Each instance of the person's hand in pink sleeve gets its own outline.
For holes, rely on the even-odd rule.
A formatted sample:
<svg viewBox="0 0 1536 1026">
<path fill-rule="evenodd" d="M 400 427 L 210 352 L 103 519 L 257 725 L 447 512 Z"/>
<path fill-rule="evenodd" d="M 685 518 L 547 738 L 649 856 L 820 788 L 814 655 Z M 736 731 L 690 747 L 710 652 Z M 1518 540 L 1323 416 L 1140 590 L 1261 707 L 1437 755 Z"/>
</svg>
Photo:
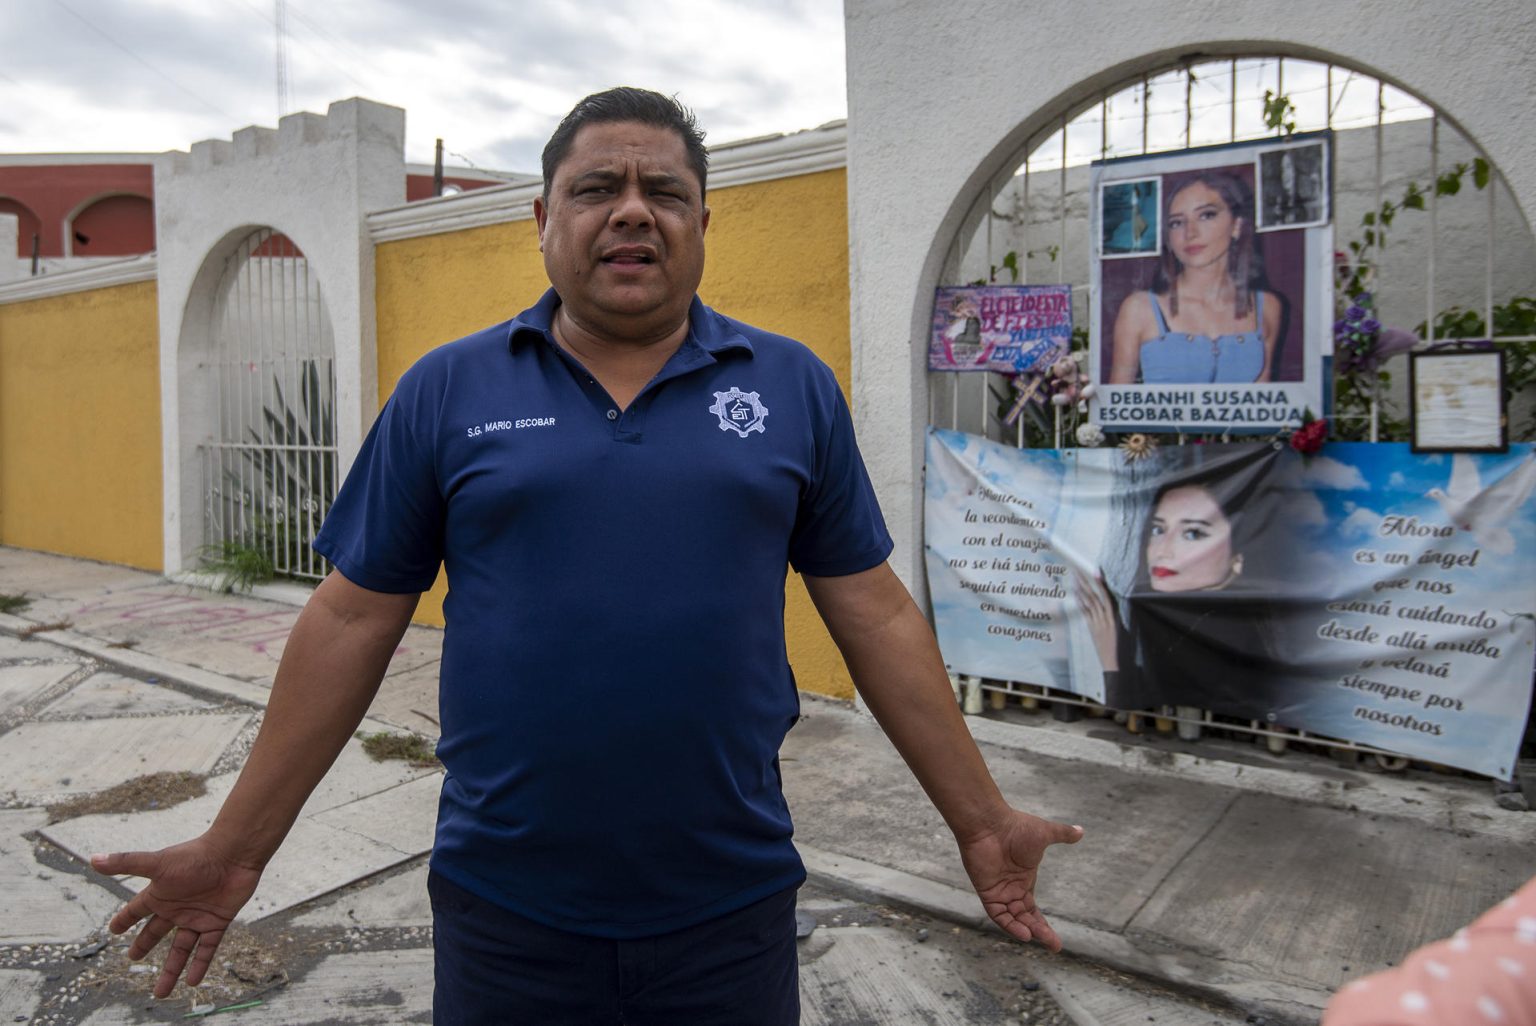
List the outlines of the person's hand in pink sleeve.
<svg viewBox="0 0 1536 1026">
<path fill-rule="evenodd" d="M 1449 938 L 1423 947 L 1411 953 L 1401 966 L 1353 981 L 1339 990 L 1325 1011 L 1323 1026 L 1536 1026 L 1536 881 L 1535 877 L 1513 895 Z"/>
</svg>

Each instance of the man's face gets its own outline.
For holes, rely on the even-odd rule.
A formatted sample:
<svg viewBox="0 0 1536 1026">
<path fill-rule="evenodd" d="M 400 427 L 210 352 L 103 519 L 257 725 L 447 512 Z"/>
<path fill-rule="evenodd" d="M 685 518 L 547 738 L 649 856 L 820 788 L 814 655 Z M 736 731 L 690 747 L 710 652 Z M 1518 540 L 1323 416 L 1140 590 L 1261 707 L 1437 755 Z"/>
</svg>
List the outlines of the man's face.
<svg viewBox="0 0 1536 1026">
<path fill-rule="evenodd" d="M 567 155 L 555 170 L 547 202 L 536 198 L 534 208 L 547 273 L 569 316 L 586 329 L 614 340 L 640 340 L 668 333 L 683 323 L 702 276 L 704 260 L 703 238 L 709 219 L 699 180 L 689 164 L 683 139 L 673 130 L 632 122 L 587 124 L 577 132 Z"/>
</svg>

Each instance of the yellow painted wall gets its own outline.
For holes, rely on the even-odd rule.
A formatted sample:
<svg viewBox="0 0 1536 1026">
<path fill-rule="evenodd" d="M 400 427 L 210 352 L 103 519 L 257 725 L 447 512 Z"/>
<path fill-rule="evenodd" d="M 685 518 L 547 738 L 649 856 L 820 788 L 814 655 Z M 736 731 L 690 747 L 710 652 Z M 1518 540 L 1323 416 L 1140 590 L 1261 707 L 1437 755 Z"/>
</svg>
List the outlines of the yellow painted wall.
<svg viewBox="0 0 1536 1026">
<path fill-rule="evenodd" d="M 834 370 L 846 396 L 851 392 L 851 351 L 849 335 L 848 239 L 845 171 L 837 170 L 718 190 L 710 193 L 711 223 L 707 235 L 707 264 L 699 293 L 706 303 L 740 320 L 799 339 L 812 348 Z M 791 572 L 786 593 L 786 638 L 798 685 L 805 690 L 852 699 L 852 680 L 797 576 Z"/>
<path fill-rule="evenodd" d="M 157 292 L 151 281 L 0 305 L 0 543 L 157 570 L 162 568 L 162 495 Z"/>
<path fill-rule="evenodd" d="M 849 309 L 845 172 L 836 170 L 710 191 L 711 224 L 706 237 L 707 265 L 700 292 L 706 303 L 734 317 L 802 340 L 832 367 L 847 394 L 850 388 Z M 531 220 L 386 243 L 377 248 L 376 263 L 380 405 L 413 361 L 431 347 L 508 318 L 532 304 L 548 285 Z M 800 687 L 836 697 L 853 697 L 851 679 L 796 575 L 787 587 L 786 620 L 790 656 Z M 440 579 L 417 611 L 419 620 L 440 625 L 444 582 Z"/>
<path fill-rule="evenodd" d="M 387 243 L 377 247 L 375 258 L 379 406 L 383 405 L 403 373 L 429 349 L 507 319 L 533 304 L 548 286 L 533 220 L 520 221 Z M 435 585 L 423 597 L 415 617 L 419 622 L 443 625 L 442 605 L 448 587 L 441 571 Z"/>
</svg>

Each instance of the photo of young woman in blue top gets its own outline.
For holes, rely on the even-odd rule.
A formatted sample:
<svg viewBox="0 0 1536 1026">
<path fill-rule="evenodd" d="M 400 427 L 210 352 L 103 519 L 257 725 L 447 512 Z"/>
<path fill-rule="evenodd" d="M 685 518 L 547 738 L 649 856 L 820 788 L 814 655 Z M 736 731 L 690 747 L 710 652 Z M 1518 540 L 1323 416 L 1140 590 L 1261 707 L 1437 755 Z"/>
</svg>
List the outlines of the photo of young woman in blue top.
<svg viewBox="0 0 1536 1026">
<path fill-rule="evenodd" d="M 1223 382 L 1228 384 L 1271 381 L 1285 310 L 1281 297 L 1266 287 L 1262 253 L 1255 243 L 1253 195 L 1243 180 L 1222 171 L 1204 170 L 1164 177 L 1163 245 L 1150 290 L 1133 292 L 1122 301 L 1113 325 L 1110 384 Z"/>
</svg>

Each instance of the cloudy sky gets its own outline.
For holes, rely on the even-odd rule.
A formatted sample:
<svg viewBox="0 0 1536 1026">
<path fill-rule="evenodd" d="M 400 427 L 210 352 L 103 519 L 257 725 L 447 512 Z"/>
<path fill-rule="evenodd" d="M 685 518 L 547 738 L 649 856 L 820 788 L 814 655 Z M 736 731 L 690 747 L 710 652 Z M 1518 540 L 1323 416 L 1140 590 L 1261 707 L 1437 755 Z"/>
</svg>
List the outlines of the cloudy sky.
<svg viewBox="0 0 1536 1026">
<path fill-rule="evenodd" d="M 331 101 L 359 95 L 407 110 L 406 160 L 429 164 L 436 137 L 444 137 L 449 163 L 499 170 L 536 171 L 538 152 L 559 117 L 581 96 L 615 84 L 635 84 L 674 94 L 696 111 L 712 143 L 814 127 L 846 115 L 841 0 L 607 0 L 603 5 L 556 0 L 285 0 L 288 111 L 324 111 Z M 276 0 L 0 0 L 0 152 L 152 152 L 178 148 L 252 124 L 275 126 L 278 114 Z"/>
</svg>

